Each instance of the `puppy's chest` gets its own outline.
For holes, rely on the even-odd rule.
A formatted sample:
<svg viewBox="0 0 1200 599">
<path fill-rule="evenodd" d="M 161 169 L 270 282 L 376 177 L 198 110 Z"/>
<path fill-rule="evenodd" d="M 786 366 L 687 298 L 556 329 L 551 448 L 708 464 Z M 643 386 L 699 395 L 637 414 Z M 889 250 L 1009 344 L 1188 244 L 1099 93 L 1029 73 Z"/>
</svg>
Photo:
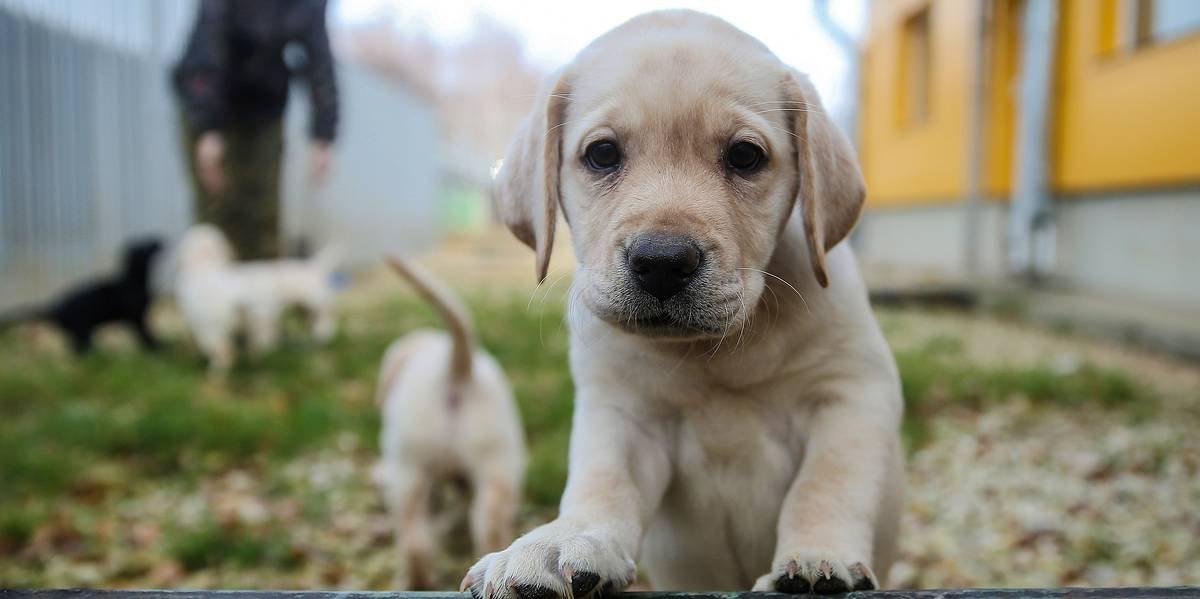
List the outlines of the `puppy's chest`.
<svg viewBox="0 0 1200 599">
<path fill-rule="evenodd" d="M 709 586 L 744 586 L 753 581 L 753 577 L 771 558 L 779 509 L 803 457 L 802 445 L 786 415 L 773 415 L 739 406 L 715 406 L 690 411 L 678 421 L 674 434 L 672 478 L 646 543 L 651 576 L 661 578 L 659 584 L 697 584 L 696 580 L 673 579 L 669 573 L 679 561 L 675 557 L 684 548 L 705 547 L 692 557 L 707 572 L 702 580 Z"/>
<path fill-rule="evenodd" d="M 682 413 L 674 432 L 676 475 L 680 482 L 688 486 L 726 487 L 735 491 L 748 480 L 760 484 L 767 478 L 790 479 L 802 459 L 803 442 L 793 420 L 793 415 L 776 413 L 755 405 L 738 405 L 733 402 L 716 402 L 709 404 L 690 407 Z"/>
</svg>

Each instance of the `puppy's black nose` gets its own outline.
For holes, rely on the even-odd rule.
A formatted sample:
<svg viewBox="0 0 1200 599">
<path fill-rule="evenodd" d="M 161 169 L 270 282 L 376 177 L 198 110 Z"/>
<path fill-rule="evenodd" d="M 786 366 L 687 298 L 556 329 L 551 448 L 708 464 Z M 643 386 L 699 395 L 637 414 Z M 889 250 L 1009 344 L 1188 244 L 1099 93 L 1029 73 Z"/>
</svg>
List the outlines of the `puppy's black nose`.
<svg viewBox="0 0 1200 599">
<path fill-rule="evenodd" d="M 629 247 L 627 258 L 627 266 L 641 289 L 662 301 L 666 300 L 680 292 L 690 281 L 698 268 L 702 257 L 701 250 L 695 242 L 685 237 L 662 233 L 651 233 L 637 236 Z"/>
</svg>

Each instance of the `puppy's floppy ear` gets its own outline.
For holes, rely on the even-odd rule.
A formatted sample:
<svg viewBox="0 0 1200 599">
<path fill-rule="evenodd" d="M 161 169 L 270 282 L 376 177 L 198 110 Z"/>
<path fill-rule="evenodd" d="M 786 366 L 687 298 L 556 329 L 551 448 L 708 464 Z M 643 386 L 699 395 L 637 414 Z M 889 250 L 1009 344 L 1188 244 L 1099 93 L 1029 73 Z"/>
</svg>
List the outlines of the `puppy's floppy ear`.
<svg viewBox="0 0 1200 599">
<path fill-rule="evenodd" d="M 546 278 L 554 238 L 560 190 L 561 142 L 569 91 L 565 76 L 561 76 L 553 83 L 543 88 L 535 101 L 532 111 L 522 123 L 510 145 L 493 188 L 493 200 L 497 214 L 515 236 L 536 251 L 536 273 L 539 283 Z"/>
<path fill-rule="evenodd" d="M 792 115 L 792 127 L 797 148 L 798 168 L 800 180 L 798 201 L 801 205 L 811 264 L 816 279 L 823 288 L 828 286 L 825 258 L 826 252 L 847 236 L 859 218 L 866 194 L 865 182 L 850 144 L 825 111 L 815 89 L 806 75 L 791 70 L 785 83 L 788 106 L 799 109 L 785 113 Z"/>
</svg>

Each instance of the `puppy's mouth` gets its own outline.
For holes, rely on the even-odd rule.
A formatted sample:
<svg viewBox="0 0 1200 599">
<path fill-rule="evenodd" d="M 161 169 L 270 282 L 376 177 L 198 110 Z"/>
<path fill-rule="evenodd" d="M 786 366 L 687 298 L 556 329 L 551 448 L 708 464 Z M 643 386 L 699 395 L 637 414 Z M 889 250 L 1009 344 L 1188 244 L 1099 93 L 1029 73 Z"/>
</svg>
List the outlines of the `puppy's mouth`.
<svg viewBox="0 0 1200 599">
<path fill-rule="evenodd" d="M 688 339 L 717 335 L 721 332 L 711 328 L 683 322 L 669 316 L 654 316 L 634 318 L 616 324 L 628 332 L 650 337 Z"/>
<path fill-rule="evenodd" d="M 695 340 L 723 336 L 728 326 L 726 319 L 713 318 L 709 310 L 681 305 L 661 305 L 657 306 L 638 305 L 634 306 L 611 306 L 606 309 L 593 307 L 592 311 L 604 321 L 626 332 L 646 337 L 677 340 Z"/>
</svg>

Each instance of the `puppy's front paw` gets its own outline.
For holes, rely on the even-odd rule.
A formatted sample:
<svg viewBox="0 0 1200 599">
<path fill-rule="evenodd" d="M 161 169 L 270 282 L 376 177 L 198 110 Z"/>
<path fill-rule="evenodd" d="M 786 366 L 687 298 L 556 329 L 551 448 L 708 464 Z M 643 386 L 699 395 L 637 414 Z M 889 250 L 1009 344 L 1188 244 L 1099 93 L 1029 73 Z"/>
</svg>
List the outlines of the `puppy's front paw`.
<svg viewBox="0 0 1200 599">
<path fill-rule="evenodd" d="M 753 591 L 773 591 L 792 594 L 802 594 L 810 592 L 818 594 L 834 594 L 862 590 L 873 590 L 879 588 L 878 580 L 864 561 L 840 559 L 830 555 L 825 555 L 815 552 L 804 552 L 795 554 L 783 560 L 778 560 L 773 570 L 756 581 Z"/>
<path fill-rule="evenodd" d="M 636 570 L 633 560 L 611 539 L 605 535 L 557 522 L 551 522 L 519 538 L 506 550 L 486 555 L 470 569 L 462 583 L 462 590 L 468 590 L 474 599 L 599 599 L 622 590 L 633 582 Z"/>
</svg>

